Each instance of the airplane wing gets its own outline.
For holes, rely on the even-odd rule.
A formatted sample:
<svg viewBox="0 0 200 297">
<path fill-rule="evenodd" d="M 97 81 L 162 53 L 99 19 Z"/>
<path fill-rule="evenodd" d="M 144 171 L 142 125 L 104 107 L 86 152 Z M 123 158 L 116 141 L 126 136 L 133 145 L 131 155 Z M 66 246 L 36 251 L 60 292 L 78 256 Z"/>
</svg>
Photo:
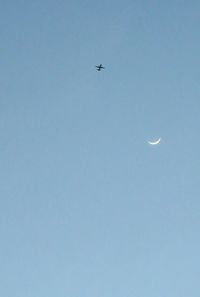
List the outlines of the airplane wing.
<svg viewBox="0 0 200 297">
<path fill-rule="evenodd" d="M 103 67 L 102 64 L 98 65 L 97 67 L 97 65 L 95 66 L 99 72 L 101 69 L 105 69 L 104 65 Z"/>
</svg>

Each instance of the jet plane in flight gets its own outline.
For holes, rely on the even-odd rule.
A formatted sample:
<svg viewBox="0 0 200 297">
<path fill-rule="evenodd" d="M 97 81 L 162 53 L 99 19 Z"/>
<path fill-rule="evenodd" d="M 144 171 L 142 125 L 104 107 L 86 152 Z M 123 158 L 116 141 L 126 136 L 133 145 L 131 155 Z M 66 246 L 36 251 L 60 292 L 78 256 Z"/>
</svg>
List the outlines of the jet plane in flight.
<svg viewBox="0 0 200 297">
<path fill-rule="evenodd" d="M 103 64 L 101 64 L 97 66 L 96 65 L 97 71 L 102 71 L 100 70 L 104 69 L 106 68 L 101 65 Z"/>
</svg>

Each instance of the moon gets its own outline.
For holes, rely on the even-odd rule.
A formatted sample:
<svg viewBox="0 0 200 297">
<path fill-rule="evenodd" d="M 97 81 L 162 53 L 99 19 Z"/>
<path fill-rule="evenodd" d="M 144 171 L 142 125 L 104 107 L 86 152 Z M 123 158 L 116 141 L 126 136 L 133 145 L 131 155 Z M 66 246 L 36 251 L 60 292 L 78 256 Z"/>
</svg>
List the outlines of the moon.
<svg viewBox="0 0 200 297">
<path fill-rule="evenodd" d="M 151 145 L 156 145 L 160 143 L 161 139 L 160 137 L 158 140 L 154 141 L 146 141 Z"/>
</svg>

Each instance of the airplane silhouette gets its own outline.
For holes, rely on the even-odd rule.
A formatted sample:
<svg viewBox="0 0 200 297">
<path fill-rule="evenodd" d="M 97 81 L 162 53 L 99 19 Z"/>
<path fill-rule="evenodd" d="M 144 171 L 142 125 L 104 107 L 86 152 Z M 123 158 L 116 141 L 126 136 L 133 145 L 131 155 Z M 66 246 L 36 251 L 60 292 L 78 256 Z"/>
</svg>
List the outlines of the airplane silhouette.
<svg viewBox="0 0 200 297">
<path fill-rule="evenodd" d="M 106 68 L 101 65 L 103 64 L 101 64 L 97 66 L 96 65 L 97 71 L 102 71 L 100 70 L 104 69 Z"/>
</svg>

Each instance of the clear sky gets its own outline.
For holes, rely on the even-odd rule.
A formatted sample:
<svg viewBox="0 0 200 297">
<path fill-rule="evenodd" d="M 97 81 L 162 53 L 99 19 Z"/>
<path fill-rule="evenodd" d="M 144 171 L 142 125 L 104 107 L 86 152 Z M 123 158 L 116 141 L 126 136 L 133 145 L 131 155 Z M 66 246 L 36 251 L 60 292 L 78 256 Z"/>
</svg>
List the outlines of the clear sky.
<svg viewBox="0 0 200 297">
<path fill-rule="evenodd" d="M 63 0 L 1 1 L 0 20 L 0 250 L 0 296 L 7 297 L 199 297 L 200 251 L 200 84 L 200 32 L 200 1 L 156 0 L 103 0 L 99 1 Z M 147 140 L 154 140 L 162 137 L 161 144 L 153 147 L 147 144 Z M 94 66 L 101 63 L 107 68 L 98 73 Z"/>
</svg>

